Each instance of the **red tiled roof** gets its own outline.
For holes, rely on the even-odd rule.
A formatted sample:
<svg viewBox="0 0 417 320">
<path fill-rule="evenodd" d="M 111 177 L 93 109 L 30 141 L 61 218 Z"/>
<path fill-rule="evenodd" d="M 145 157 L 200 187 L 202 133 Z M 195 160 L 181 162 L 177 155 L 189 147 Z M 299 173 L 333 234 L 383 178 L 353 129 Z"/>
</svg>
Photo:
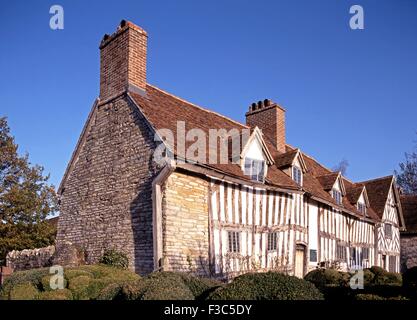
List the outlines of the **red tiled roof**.
<svg viewBox="0 0 417 320">
<path fill-rule="evenodd" d="M 151 85 L 147 85 L 146 94 L 143 95 L 131 92 L 130 95 L 154 129 L 170 129 L 176 138 L 178 121 L 184 121 L 185 131 L 196 128 L 203 130 L 207 136 L 210 129 L 236 129 L 240 131 L 249 127 L 219 114 L 205 109 L 179 98 Z M 384 180 L 389 178 L 378 179 L 361 183 L 354 183 L 343 178 L 346 190 L 347 196 L 343 198 L 343 204 L 339 207 L 328 191 L 333 185 L 339 173 L 331 171 L 312 158 L 302 153 L 307 170 L 303 177 L 303 190 L 314 197 L 323 201 L 352 215 L 363 218 L 363 214 L 356 209 L 356 202 L 365 184 L 371 207 L 367 211 L 367 217 L 378 221 L 382 215 L 377 214 L 382 210 L 388 195 L 387 185 Z M 300 188 L 289 176 L 279 169 L 290 165 L 297 153 L 297 149 L 287 145 L 287 153 L 280 153 L 268 139 L 264 139 L 267 147 L 275 162 L 267 171 L 266 184 L 295 190 Z M 224 164 L 209 164 L 206 160 L 204 166 L 230 175 L 241 179 L 251 181 L 243 173 L 239 164 L 230 163 Z M 173 151 L 177 149 L 177 139 L 174 139 Z M 186 148 L 195 142 L 185 141 Z M 208 151 L 217 146 L 210 146 L 207 140 Z M 231 144 L 228 136 L 226 144 Z"/>
<path fill-rule="evenodd" d="M 406 233 L 417 233 L 417 195 L 403 195 L 399 197 L 401 198 L 400 199 L 403 211 L 404 220 L 405 220 Z"/>
<path fill-rule="evenodd" d="M 360 182 L 366 186 L 369 201 L 371 206 L 377 214 L 379 218 L 382 218 L 384 211 L 386 202 L 390 189 L 393 180 L 393 176 L 388 176 L 384 177 L 371 180 Z"/>
</svg>

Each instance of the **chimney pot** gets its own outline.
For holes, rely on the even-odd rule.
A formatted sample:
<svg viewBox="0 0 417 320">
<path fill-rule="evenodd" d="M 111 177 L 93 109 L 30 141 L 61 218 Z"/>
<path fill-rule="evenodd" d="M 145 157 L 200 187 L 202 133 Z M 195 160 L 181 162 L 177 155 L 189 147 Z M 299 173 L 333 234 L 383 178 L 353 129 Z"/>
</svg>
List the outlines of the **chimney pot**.
<svg viewBox="0 0 417 320">
<path fill-rule="evenodd" d="M 258 101 L 257 103 L 252 103 L 252 111 L 258 111 L 256 112 L 250 112 L 246 113 L 246 124 L 253 128 L 257 126 L 262 130 L 264 137 L 271 141 L 279 152 L 285 153 L 286 151 L 285 117 L 285 110 L 277 104 L 267 98 L 262 101 Z"/>
</svg>

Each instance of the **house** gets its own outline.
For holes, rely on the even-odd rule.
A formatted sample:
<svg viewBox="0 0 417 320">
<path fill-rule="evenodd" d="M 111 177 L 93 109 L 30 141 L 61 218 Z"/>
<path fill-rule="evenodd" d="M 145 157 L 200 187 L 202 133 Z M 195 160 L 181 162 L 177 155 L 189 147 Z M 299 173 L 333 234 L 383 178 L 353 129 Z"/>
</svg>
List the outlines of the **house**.
<svg viewBox="0 0 417 320">
<path fill-rule="evenodd" d="M 401 232 L 401 267 L 403 271 L 410 268 L 417 266 L 417 195 L 401 195 L 400 197 L 402 206 L 406 229 Z"/>
<path fill-rule="evenodd" d="M 58 190 L 61 205 L 58 225 L 57 244 L 70 243 L 84 252 L 87 263 L 97 262 L 107 248 L 125 252 L 129 258 L 130 268 L 141 274 L 159 270 L 191 271 L 197 274 L 228 277 L 252 270 L 277 270 L 300 277 L 317 266 L 336 266 L 344 270 L 379 265 L 390 271 L 400 271 L 400 232 L 404 227 L 398 191 L 393 176 L 362 182 L 352 182 L 339 172 L 333 172 L 299 149 L 286 143 L 285 110 L 278 104 L 267 99 L 251 104 L 246 113 L 246 125 L 184 100 L 147 83 L 146 78 L 147 32 L 130 22 L 122 21 L 115 33 L 103 37 L 100 46 L 100 93 L 92 108 Z"/>
</svg>

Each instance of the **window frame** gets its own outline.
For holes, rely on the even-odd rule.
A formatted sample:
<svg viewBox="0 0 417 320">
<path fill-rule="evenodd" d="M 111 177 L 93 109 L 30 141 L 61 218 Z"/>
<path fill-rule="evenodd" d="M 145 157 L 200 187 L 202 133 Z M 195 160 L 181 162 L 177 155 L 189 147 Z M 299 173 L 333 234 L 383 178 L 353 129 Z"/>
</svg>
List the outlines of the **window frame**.
<svg viewBox="0 0 417 320">
<path fill-rule="evenodd" d="M 362 214 L 367 215 L 367 208 L 365 203 L 361 202 L 357 202 L 357 210 L 362 213 Z"/>
<path fill-rule="evenodd" d="M 393 232 L 392 231 L 392 224 L 390 223 L 384 223 L 384 235 L 386 239 L 392 239 Z M 389 232 L 386 231 L 389 230 Z"/>
<path fill-rule="evenodd" d="M 336 260 L 343 262 L 347 262 L 347 246 L 339 243 L 337 243 L 336 246 Z"/>
<path fill-rule="evenodd" d="M 277 251 L 277 247 L 278 247 L 277 243 L 278 237 L 278 232 L 270 232 L 268 233 L 267 244 L 267 251 L 270 252 Z"/>
<path fill-rule="evenodd" d="M 265 179 L 266 169 L 266 161 L 264 160 L 256 159 L 248 157 L 245 157 L 244 162 L 244 173 L 245 175 L 250 177 L 251 180 L 256 181 L 263 183 L 264 183 Z M 254 169 L 256 166 L 258 172 L 259 169 L 259 172 L 255 173 L 254 174 Z M 259 164 L 263 164 L 261 168 L 258 168 Z"/>
<path fill-rule="evenodd" d="M 297 166 L 292 166 L 292 178 L 297 184 L 302 185 L 303 181 L 303 174 L 301 168 Z M 299 182 L 297 178 L 297 177 L 299 177 Z"/>
<path fill-rule="evenodd" d="M 241 232 L 237 231 L 229 230 L 231 231 L 227 231 L 228 241 L 227 252 L 236 254 L 241 252 Z"/>
<path fill-rule="evenodd" d="M 332 190 L 332 196 L 334 200 L 335 198 L 336 203 L 339 205 L 341 205 L 343 203 L 343 199 L 342 192 L 334 188 Z M 336 194 L 338 195 L 336 198 Z"/>
</svg>

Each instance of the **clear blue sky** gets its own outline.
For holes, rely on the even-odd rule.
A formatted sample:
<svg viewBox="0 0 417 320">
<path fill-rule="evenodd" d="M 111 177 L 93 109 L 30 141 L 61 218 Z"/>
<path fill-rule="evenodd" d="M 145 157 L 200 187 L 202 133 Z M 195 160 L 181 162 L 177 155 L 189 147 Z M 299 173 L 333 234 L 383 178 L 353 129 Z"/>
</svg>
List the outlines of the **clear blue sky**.
<svg viewBox="0 0 417 320">
<path fill-rule="evenodd" d="M 148 82 L 174 94 L 243 122 L 248 105 L 260 99 L 269 98 L 278 102 L 287 109 L 287 140 L 331 168 L 345 157 L 349 161 L 348 178 L 360 180 L 391 174 L 403 157 L 404 152 L 412 149 L 417 127 L 417 1 L 410 0 L 390 1 L 241 1 L 113 1 L 57 1 L 4 1 L 0 7 L 0 115 L 6 116 L 22 152 L 28 152 L 32 162 L 43 165 L 55 186 L 59 183 L 99 88 L 99 42 L 104 34 L 113 32 L 121 19 L 129 19 L 148 31 Z M 52 31 L 49 27 L 49 7 L 57 3 L 64 7 L 65 30 Z M 350 30 L 349 25 L 349 7 L 354 4 L 362 5 L 365 12 L 365 30 Z"/>
</svg>

